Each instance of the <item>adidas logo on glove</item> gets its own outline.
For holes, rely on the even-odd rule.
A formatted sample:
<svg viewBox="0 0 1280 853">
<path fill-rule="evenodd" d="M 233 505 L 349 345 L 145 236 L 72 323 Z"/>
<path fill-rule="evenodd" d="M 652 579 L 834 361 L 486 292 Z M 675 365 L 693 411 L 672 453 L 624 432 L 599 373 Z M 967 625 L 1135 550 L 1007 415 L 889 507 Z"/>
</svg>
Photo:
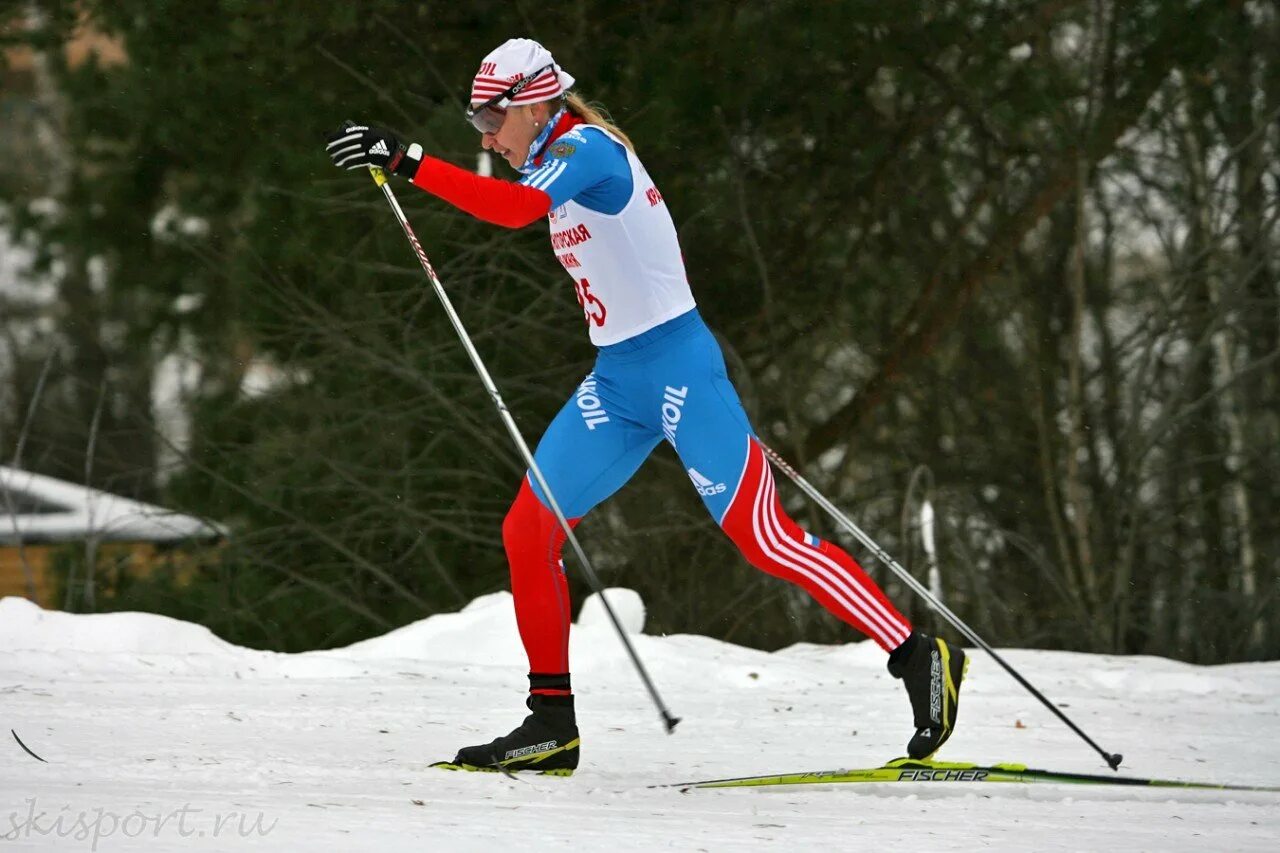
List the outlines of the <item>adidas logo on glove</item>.
<svg viewBox="0 0 1280 853">
<path fill-rule="evenodd" d="M 369 155 L 378 155 L 389 156 L 390 153 L 385 141 L 380 139 L 376 144 L 369 149 Z"/>
</svg>

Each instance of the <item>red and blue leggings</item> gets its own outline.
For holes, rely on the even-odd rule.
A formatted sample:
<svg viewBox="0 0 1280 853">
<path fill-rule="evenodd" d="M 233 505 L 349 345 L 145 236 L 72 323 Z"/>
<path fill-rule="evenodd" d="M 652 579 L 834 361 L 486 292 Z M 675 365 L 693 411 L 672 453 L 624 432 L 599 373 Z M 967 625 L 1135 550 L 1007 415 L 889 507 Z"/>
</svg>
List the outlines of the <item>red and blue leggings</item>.
<svg viewBox="0 0 1280 853">
<path fill-rule="evenodd" d="M 671 443 L 708 510 L 751 565 L 802 586 L 828 610 L 890 652 L 906 640 L 913 628 L 849 554 L 834 544 L 811 536 L 786 515 L 776 494 L 772 472 L 726 372 L 719 346 L 695 309 L 626 341 L 600 348 L 596 365 L 550 424 L 534 455 L 563 512 L 573 524 L 626 483 L 662 439 Z M 568 641 L 571 611 L 561 554 L 565 537 L 536 484 L 527 475 L 502 527 L 519 629 L 528 656 L 535 692 L 557 693 L 568 690 Z"/>
</svg>

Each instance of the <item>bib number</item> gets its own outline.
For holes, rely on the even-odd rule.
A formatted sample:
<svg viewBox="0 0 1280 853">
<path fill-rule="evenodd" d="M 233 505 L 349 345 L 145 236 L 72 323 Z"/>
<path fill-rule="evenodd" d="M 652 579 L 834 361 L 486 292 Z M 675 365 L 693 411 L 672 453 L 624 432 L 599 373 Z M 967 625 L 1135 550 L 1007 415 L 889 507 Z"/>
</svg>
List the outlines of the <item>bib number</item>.
<svg viewBox="0 0 1280 853">
<path fill-rule="evenodd" d="M 606 307 L 594 294 L 590 293 L 590 285 L 586 277 L 575 281 L 575 289 L 578 301 L 583 310 L 585 319 L 589 326 L 592 322 L 598 327 L 602 327 L 606 321 L 607 313 Z"/>
</svg>

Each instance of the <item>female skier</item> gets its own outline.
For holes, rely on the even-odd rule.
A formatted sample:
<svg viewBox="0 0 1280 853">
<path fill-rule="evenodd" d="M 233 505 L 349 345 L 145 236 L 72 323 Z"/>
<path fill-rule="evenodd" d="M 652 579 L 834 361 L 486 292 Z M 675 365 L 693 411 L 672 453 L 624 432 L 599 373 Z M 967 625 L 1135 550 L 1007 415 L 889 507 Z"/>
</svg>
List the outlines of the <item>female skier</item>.
<svg viewBox="0 0 1280 853">
<path fill-rule="evenodd" d="M 887 651 L 889 673 L 905 682 L 917 729 L 906 747 L 911 758 L 930 757 L 952 734 L 965 664 L 964 651 L 915 630 L 846 551 L 803 530 L 786 515 L 776 495 L 771 470 L 730 380 L 718 345 L 696 309 L 671 216 L 627 136 L 570 90 L 575 81 L 538 42 L 512 38 L 485 57 L 473 80 L 467 117 L 482 135 L 482 148 L 495 152 L 524 176 L 518 182 L 482 177 L 425 154 L 419 144 L 405 146 L 386 130 L 355 124 L 333 134 L 326 149 L 337 166 L 352 169 L 380 166 L 482 220 L 517 229 L 547 217 L 554 255 L 571 276 L 597 356 L 595 367 L 570 396 L 539 442 L 534 457 L 571 525 L 626 483 L 660 441 L 670 442 L 710 514 L 753 566 L 802 586 L 828 610 Z M 570 607 L 560 552 L 566 538 L 537 484 L 526 474 L 502 527 L 519 630 L 529 661 L 529 714 L 515 730 L 486 744 L 462 748 L 449 766 L 470 770 L 533 770 L 568 776 L 578 766 L 580 748 L 568 658 Z"/>
</svg>

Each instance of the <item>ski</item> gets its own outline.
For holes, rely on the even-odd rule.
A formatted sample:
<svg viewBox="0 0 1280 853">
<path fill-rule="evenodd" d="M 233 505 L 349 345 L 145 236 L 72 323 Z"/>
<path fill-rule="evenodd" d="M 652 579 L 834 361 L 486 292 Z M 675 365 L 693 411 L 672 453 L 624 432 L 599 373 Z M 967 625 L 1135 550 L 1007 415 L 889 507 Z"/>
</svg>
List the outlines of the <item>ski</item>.
<svg viewBox="0 0 1280 853">
<path fill-rule="evenodd" d="M 574 770 L 567 768 L 540 770 L 533 768 L 522 768 L 513 770 L 499 764 L 484 766 L 457 763 L 448 761 L 440 761 L 430 764 L 428 768 L 452 771 L 491 773 L 501 773 L 511 779 L 516 779 L 518 774 L 523 773 L 532 775 L 566 777 L 573 775 Z"/>
<path fill-rule="evenodd" d="M 1110 776 L 1029 768 L 1022 764 L 1004 763 L 986 766 L 974 764 L 900 758 L 875 768 L 829 770 L 742 777 L 651 786 L 657 788 L 689 789 L 863 783 L 915 782 L 928 783 L 1037 783 L 1124 786 L 1242 791 L 1280 792 L 1280 787 L 1241 785 L 1121 776 Z"/>
</svg>

